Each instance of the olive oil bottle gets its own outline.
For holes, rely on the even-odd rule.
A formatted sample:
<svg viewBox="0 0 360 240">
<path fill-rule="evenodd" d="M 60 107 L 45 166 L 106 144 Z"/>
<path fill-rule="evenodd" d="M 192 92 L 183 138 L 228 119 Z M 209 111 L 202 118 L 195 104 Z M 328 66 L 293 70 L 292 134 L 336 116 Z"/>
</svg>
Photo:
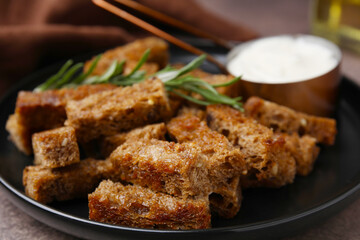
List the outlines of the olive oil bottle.
<svg viewBox="0 0 360 240">
<path fill-rule="evenodd" d="M 360 0 L 315 0 L 311 3 L 313 4 L 312 8 L 312 33 L 330 40 L 342 47 L 356 52 L 360 54 Z"/>
</svg>

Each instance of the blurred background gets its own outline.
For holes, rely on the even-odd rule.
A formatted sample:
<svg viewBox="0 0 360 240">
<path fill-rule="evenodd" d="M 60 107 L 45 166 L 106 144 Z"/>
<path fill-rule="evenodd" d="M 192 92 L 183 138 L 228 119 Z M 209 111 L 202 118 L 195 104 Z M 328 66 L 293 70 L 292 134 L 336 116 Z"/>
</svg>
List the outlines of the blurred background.
<svg viewBox="0 0 360 240">
<path fill-rule="evenodd" d="M 10 85 L 32 72 L 52 64 L 83 53 L 109 48 L 126 43 L 138 37 L 148 35 L 148 33 L 93 5 L 90 0 L 49 0 L 45 1 L 37 0 L 28 1 L 24 0 L 0 0 L 0 94 L 3 94 Z M 360 77 L 360 57 L 355 53 L 359 46 L 351 42 L 338 38 L 338 27 L 344 23 L 360 28 L 360 11 L 359 0 L 303 0 L 299 1 L 277 0 L 270 1 L 266 0 L 196 0 L 178 1 L 156 0 L 139 0 L 139 2 L 199 28 L 229 40 L 244 41 L 263 36 L 291 33 L 314 33 L 324 36 L 348 48 L 344 53 L 343 70 L 344 74 L 355 80 Z M 133 11 L 128 11 L 170 32 L 174 33 L 173 29 L 151 20 Z M 359 31 L 350 33 L 352 37 L 360 39 Z"/>
</svg>

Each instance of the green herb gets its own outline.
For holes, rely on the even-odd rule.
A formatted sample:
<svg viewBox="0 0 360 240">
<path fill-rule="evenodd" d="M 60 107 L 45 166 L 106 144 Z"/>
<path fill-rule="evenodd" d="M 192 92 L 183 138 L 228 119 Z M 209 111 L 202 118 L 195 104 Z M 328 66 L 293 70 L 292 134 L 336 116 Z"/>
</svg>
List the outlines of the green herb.
<svg viewBox="0 0 360 240">
<path fill-rule="evenodd" d="M 217 104 L 226 104 L 242 111 L 241 97 L 233 98 L 218 93 L 215 88 L 220 87 L 229 86 L 240 80 L 240 77 L 237 77 L 228 82 L 219 84 L 210 84 L 198 78 L 186 74 L 199 67 L 206 58 L 206 55 L 201 55 L 180 69 L 174 69 L 172 66 L 168 66 L 149 77 L 156 77 L 163 81 L 166 90 L 192 102 L 202 105 Z M 81 67 L 83 67 L 83 63 L 78 63 L 72 66 L 73 62 L 72 60 L 67 61 L 58 72 L 36 88 L 33 91 L 44 91 L 50 89 L 55 89 L 67 87 L 76 87 L 80 85 L 92 84 L 109 83 L 121 86 L 129 86 L 140 82 L 146 80 L 146 72 L 140 69 L 147 59 L 151 51 L 147 49 L 141 58 L 129 74 L 125 75 L 123 73 L 125 61 L 119 62 L 115 60 L 102 75 L 90 76 L 96 67 L 101 55 L 98 55 L 92 63 L 87 72 L 76 75 Z M 192 93 L 199 94 L 202 98 L 201 100 L 193 96 Z"/>
<path fill-rule="evenodd" d="M 72 60 L 68 60 L 55 75 L 52 76 L 42 84 L 35 88 L 34 91 L 37 92 L 46 91 L 44 90 L 52 89 L 53 84 L 57 82 L 63 75 L 67 70 L 73 63 L 73 61 Z"/>
</svg>

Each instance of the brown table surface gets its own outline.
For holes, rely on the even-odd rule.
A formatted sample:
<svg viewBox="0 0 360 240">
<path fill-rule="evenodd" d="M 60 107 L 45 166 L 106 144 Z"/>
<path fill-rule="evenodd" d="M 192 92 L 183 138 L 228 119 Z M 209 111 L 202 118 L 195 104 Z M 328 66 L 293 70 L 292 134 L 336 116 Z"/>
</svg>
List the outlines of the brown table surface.
<svg viewBox="0 0 360 240">
<path fill-rule="evenodd" d="M 310 1 L 306 0 L 291 1 L 287 0 L 244 0 L 240 1 L 232 0 L 198 0 L 203 6 L 214 13 L 222 16 L 231 21 L 243 23 L 255 29 L 264 36 L 288 33 L 309 33 L 309 15 Z M 51 239 L 55 240 L 66 239 L 78 239 L 61 232 L 60 232 L 45 225 L 28 216 L 14 206 L 11 202 L 6 199 L 4 192 L 0 192 L 0 239 L 4 240 L 13 239 Z M 305 231 L 298 235 L 288 239 L 289 240 L 322 239 L 328 240 L 339 239 L 360 239 L 360 198 L 339 213 L 319 225 Z M 342 69 L 342 73 L 360 85 L 360 56 L 349 52 L 344 52 Z"/>
</svg>

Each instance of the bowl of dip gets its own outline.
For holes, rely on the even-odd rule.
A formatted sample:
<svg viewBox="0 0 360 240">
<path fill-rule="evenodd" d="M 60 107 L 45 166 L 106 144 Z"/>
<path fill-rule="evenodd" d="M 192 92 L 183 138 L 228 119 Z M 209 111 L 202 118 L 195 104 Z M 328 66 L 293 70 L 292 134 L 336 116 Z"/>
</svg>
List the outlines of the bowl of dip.
<svg viewBox="0 0 360 240">
<path fill-rule="evenodd" d="M 321 116 L 330 116 L 334 111 L 337 96 L 337 92 L 340 81 L 340 66 L 342 55 L 340 49 L 334 44 L 329 41 L 322 38 L 310 35 L 282 35 L 262 38 L 240 44 L 229 52 L 227 59 L 227 69 L 233 76 L 241 76 L 242 79 L 239 84 L 241 93 L 244 99 L 254 95 L 306 113 Z"/>
</svg>

